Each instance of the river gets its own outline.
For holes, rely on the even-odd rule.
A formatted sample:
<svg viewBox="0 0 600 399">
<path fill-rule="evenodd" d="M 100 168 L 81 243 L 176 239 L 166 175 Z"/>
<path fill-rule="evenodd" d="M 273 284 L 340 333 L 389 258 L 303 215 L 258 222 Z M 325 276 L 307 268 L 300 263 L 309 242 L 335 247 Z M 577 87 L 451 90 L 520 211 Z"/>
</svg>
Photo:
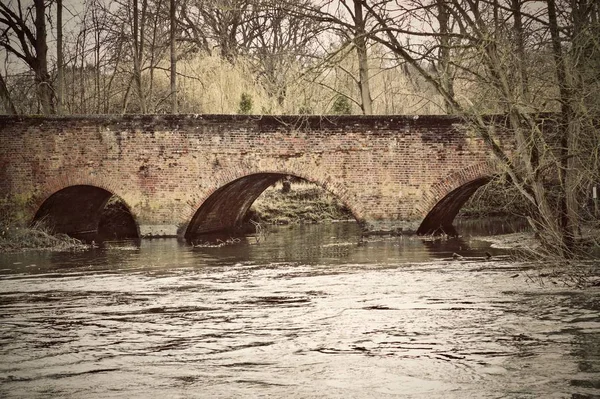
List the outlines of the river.
<svg viewBox="0 0 600 399">
<path fill-rule="evenodd" d="M 600 398 L 600 286 L 580 291 L 550 279 L 531 279 L 537 274 L 528 265 L 510 260 L 503 252 L 473 238 L 427 241 L 409 237 L 361 237 L 355 223 L 273 228 L 268 234 L 248 237 L 225 246 L 219 241 L 192 246 L 174 239 L 145 240 L 140 243 L 106 243 L 104 247 L 77 253 L 32 252 L 0 255 L 0 398 L 543 398 Z M 464 256 L 453 260 L 452 253 Z"/>
</svg>

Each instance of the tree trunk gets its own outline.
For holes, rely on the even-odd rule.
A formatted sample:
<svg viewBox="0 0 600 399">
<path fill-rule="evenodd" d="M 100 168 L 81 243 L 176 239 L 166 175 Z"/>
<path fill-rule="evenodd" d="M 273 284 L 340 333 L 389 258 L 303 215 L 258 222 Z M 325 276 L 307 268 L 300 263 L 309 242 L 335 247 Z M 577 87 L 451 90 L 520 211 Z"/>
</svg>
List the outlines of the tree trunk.
<svg viewBox="0 0 600 399">
<path fill-rule="evenodd" d="M 159 23 L 159 19 L 161 16 L 161 9 L 163 4 L 163 0 L 158 0 L 155 5 L 156 6 L 154 18 L 152 22 L 153 26 L 151 40 L 149 48 L 150 53 L 149 58 L 149 81 L 147 85 L 148 89 L 146 93 L 146 97 L 147 101 L 154 105 L 148 105 L 148 111 L 152 112 L 156 112 L 156 108 L 154 98 L 154 75 L 155 65 L 160 62 L 160 58 L 156 61 L 157 42 Z"/>
<path fill-rule="evenodd" d="M 560 181 L 559 206 L 560 218 L 564 246 L 569 251 L 573 249 L 574 239 L 574 235 L 577 219 L 573 220 L 573 215 L 577 213 L 577 204 L 573 202 L 573 197 L 568 191 L 576 189 L 573 187 L 576 171 L 570 170 L 570 157 L 572 153 L 571 148 L 575 139 L 571 130 L 574 125 L 572 105 L 572 91 L 568 82 L 566 64 L 562 51 L 559 27 L 557 20 L 556 7 L 555 0 L 547 0 L 549 29 L 551 34 L 552 48 L 561 106 L 561 115 L 558 128 L 560 129 L 560 143 L 561 147 L 559 175 Z"/>
<path fill-rule="evenodd" d="M 85 27 L 79 36 L 80 39 L 79 63 L 80 61 L 79 70 L 79 98 L 78 102 L 79 106 L 79 113 L 88 114 L 89 110 L 87 104 L 87 84 L 86 67 L 86 47 L 88 31 L 87 26 L 87 21 L 84 21 Z"/>
<path fill-rule="evenodd" d="M 34 64 L 35 81 L 42 112 L 44 114 L 55 114 L 55 109 L 53 99 L 53 90 L 47 64 L 47 53 L 48 49 L 46 41 L 45 8 L 45 4 L 44 0 L 34 0 L 35 10 L 36 14 L 35 19 L 36 35 L 35 42 L 36 58 Z"/>
<path fill-rule="evenodd" d="M 363 9 L 361 0 L 354 0 L 354 9 L 355 13 L 354 17 L 355 31 L 355 36 L 354 41 L 356 48 L 359 65 L 359 86 L 361 97 L 361 107 L 364 114 L 369 115 L 373 114 L 372 105 L 372 100 L 370 92 L 368 59 L 367 52 L 366 42 L 365 21 L 363 15 Z"/>
<path fill-rule="evenodd" d="M 170 8 L 169 12 L 170 18 L 170 83 L 171 105 L 171 113 L 175 115 L 178 111 L 177 97 L 176 80 L 176 73 L 177 59 L 175 43 L 176 29 L 176 4 L 175 0 L 170 0 Z"/>
<path fill-rule="evenodd" d="M 102 91 L 101 80 L 101 68 L 100 64 L 101 60 L 100 53 L 100 33 L 99 28 L 95 35 L 95 75 L 94 79 L 95 83 L 96 110 L 96 113 L 101 113 L 101 108 L 103 103 L 102 94 L 101 96 Z"/>
<path fill-rule="evenodd" d="M 56 20 L 57 28 L 57 113 L 61 115 L 64 111 L 64 75 L 63 52 L 63 43 L 62 20 L 62 15 L 63 7 L 62 0 L 57 0 L 56 7 L 57 5 L 57 22 Z"/>
<path fill-rule="evenodd" d="M 516 44 L 516 50 L 518 61 L 517 71 L 518 73 L 517 82 L 520 96 L 524 97 L 525 103 L 528 103 L 528 80 L 526 68 L 527 62 L 524 41 L 524 35 L 522 19 L 521 4 L 521 0 L 512 0 L 512 7 L 514 23 L 513 28 Z"/>
<path fill-rule="evenodd" d="M 146 112 L 146 107 L 143 88 L 142 86 L 141 69 L 141 61 L 143 46 L 143 25 L 140 33 L 139 24 L 139 19 L 138 0 L 133 0 L 133 51 L 134 73 L 134 79 L 139 99 L 140 113 L 145 114 Z M 146 11 L 143 9 L 142 14 Z"/>
<path fill-rule="evenodd" d="M 445 0 L 437 0 L 438 18 L 440 33 L 440 44 L 438 68 L 438 73 L 440 81 L 440 86 L 447 92 L 450 97 L 454 98 L 454 84 L 451 70 L 450 49 L 450 39 L 449 35 L 450 31 L 449 22 L 450 16 L 447 7 L 444 3 Z M 444 99 L 445 109 L 448 114 L 453 113 L 454 109 L 454 105 L 447 97 Z"/>
</svg>

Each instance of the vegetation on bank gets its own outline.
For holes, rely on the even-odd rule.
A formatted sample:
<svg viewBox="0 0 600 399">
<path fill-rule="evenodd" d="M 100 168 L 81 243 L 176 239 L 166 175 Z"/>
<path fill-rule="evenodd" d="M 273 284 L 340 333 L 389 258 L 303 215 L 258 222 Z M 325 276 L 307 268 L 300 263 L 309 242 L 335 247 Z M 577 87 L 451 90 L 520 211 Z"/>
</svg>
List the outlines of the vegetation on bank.
<svg viewBox="0 0 600 399">
<path fill-rule="evenodd" d="M 64 234 L 55 234 L 42 222 L 36 222 L 32 226 L 26 227 L 26 223 L 23 219 L 20 211 L 21 205 L 10 201 L 4 198 L 0 198 L 0 253 L 5 252 L 13 252 L 33 249 L 40 250 L 51 250 L 58 251 L 81 250 L 89 247 L 80 241 Z"/>
<path fill-rule="evenodd" d="M 247 216 L 247 220 L 252 220 L 259 223 L 283 225 L 292 224 L 328 222 L 344 220 L 355 220 L 349 209 L 334 196 L 318 186 L 307 182 L 293 182 L 287 192 L 282 182 L 278 182 L 277 184 L 267 189 L 254 203 Z"/>
<path fill-rule="evenodd" d="M 10 226 L 0 223 L 0 252 L 10 252 L 34 249 L 39 250 L 66 251 L 87 249 L 89 246 L 76 239 L 64 234 L 53 234 L 46 228 L 39 223 L 31 227 L 21 227 L 13 225 Z"/>
</svg>

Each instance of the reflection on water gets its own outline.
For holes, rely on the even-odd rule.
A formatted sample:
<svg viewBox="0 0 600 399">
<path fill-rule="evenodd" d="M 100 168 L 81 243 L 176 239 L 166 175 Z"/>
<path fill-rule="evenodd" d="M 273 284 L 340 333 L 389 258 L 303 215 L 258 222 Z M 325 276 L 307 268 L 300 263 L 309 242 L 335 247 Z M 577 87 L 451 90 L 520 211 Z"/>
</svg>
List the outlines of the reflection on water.
<svg viewBox="0 0 600 399">
<path fill-rule="evenodd" d="M 361 237 L 356 224 L 340 224 L 273 229 L 266 235 L 246 237 L 233 245 L 221 245 L 220 241 L 197 242 L 195 247 L 173 239 L 123 243 L 105 243 L 105 247 L 78 253 L 36 253 L 0 255 L 0 397 L 5 398 L 108 398 L 186 397 L 363 398 L 411 397 L 424 398 L 593 398 L 600 394 L 600 288 L 580 291 L 553 284 L 542 286 L 528 279 L 531 270 L 465 233 L 463 238 L 426 241 L 412 237 Z M 458 253 L 465 258 L 453 260 L 452 253 Z M 484 258 L 487 250 L 493 259 Z"/>
<path fill-rule="evenodd" d="M 455 226 L 460 235 L 465 236 L 485 236 L 506 234 L 530 231 L 530 227 L 525 219 L 521 218 L 492 217 L 484 219 L 460 218 L 455 219 Z"/>
</svg>

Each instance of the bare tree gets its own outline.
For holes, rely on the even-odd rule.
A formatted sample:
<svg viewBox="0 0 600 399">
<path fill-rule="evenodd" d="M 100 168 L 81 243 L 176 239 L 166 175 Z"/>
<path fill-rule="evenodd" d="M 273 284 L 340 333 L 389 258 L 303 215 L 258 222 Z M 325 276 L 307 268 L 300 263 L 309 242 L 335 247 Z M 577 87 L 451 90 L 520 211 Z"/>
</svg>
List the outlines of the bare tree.
<svg viewBox="0 0 600 399">
<path fill-rule="evenodd" d="M 439 24 L 439 36 L 437 39 L 439 43 L 438 60 L 432 64 L 437 66 L 440 85 L 447 94 L 448 92 L 448 97 L 454 97 L 454 89 L 451 53 L 451 15 L 446 4 L 445 0 L 436 0 L 437 16 L 437 20 Z M 452 104 L 446 97 L 445 102 L 445 108 L 447 113 L 453 113 L 453 108 Z"/>
<path fill-rule="evenodd" d="M 0 3 L 0 46 L 4 47 L 7 51 L 23 61 L 34 73 L 38 99 L 40 104 L 41 112 L 45 114 L 54 114 L 55 110 L 53 86 L 48 69 L 47 55 L 48 51 L 46 25 L 46 4 L 44 0 L 34 0 L 32 5 L 24 9 L 20 1 L 15 4 L 13 1 L 6 3 Z"/>
<path fill-rule="evenodd" d="M 320 28 L 313 20 L 301 17 L 289 10 L 297 10 L 308 1 L 282 2 L 260 0 L 254 3 L 254 15 L 244 25 L 242 30 L 246 43 L 246 48 L 242 50 L 253 64 L 253 69 L 270 96 L 276 99 L 278 106 L 283 107 L 287 94 L 290 75 L 307 63 L 312 55 L 315 40 Z"/>
<path fill-rule="evenodd" d="M 246 48 L 247 42 L 250 38 L 242 33 L 243 26 L 249 19 L 253 18 L 254 10 L 253 4 L 257 0 L 188 0 L 182 7 L 182 15 L 181 24 L 185 39 L 194 42 L 198 48 L 210 53 L 216 48 L 223 58 L 233 63 L 241 48 Z"/>
</svg>

